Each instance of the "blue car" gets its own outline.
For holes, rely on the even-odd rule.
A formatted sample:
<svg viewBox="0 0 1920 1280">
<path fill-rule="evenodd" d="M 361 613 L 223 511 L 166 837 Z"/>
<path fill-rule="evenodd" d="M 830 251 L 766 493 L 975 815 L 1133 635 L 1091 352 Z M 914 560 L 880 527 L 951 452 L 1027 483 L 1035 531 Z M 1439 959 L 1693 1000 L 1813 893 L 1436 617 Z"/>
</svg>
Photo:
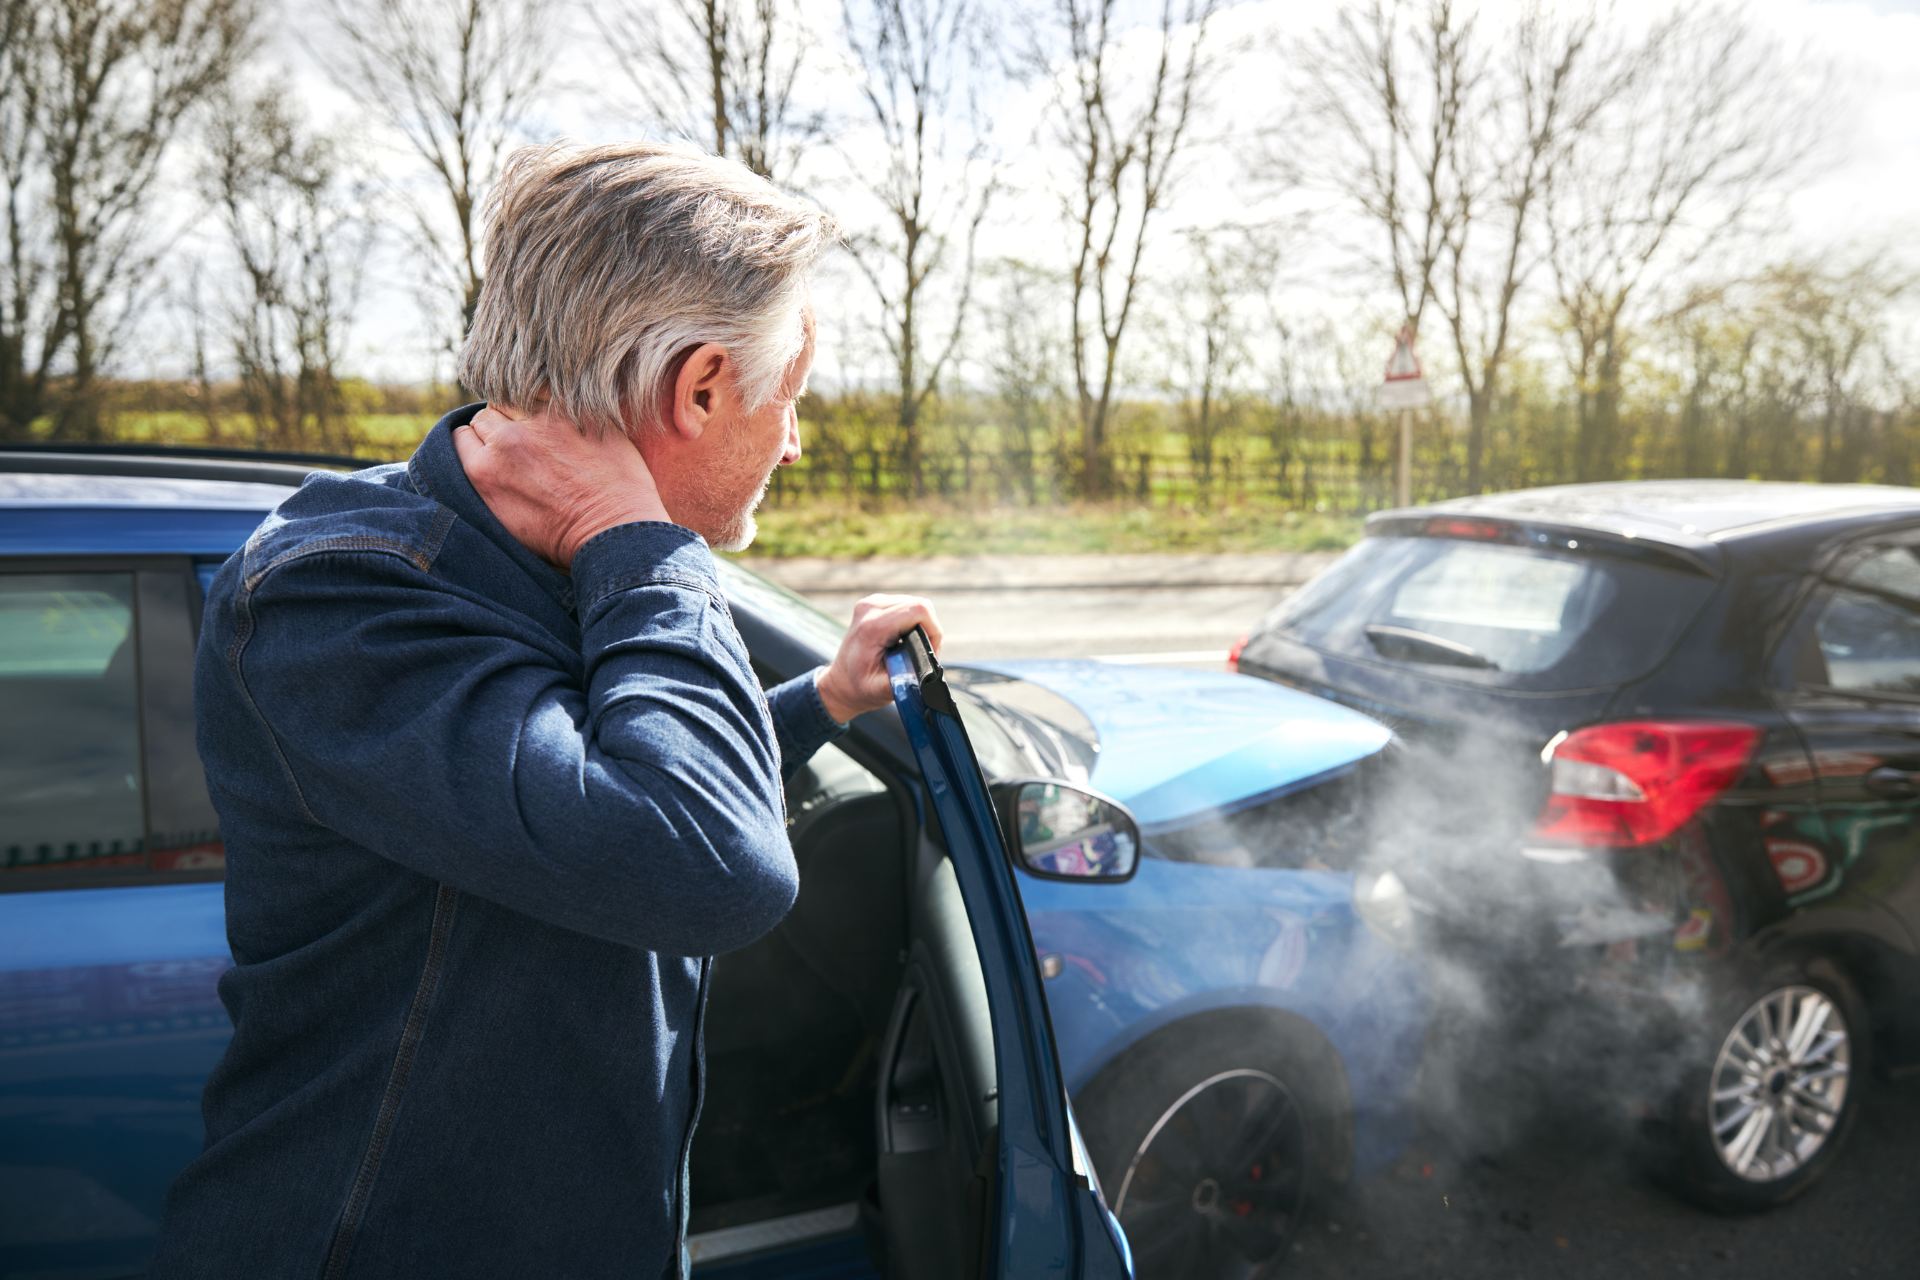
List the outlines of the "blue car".
<svg viewBox="0 0 1920 1280">
<path fill-rule="evenodd" d="M 1354 802 L 1387 742 L 1376 722 L 1306 695 L 1235 677 L 1071 663 L 1013 663 L 944 670 L 913 636 L 891 659 L 897 705 L 818 754 L 788 787 L 789 828 L 803 883 L 796 907 L 773 933 L 716 964 L 706 1022 L 709 1089 L 693 1151 L 690 1253 L 706 1278 L 1108 1276 L 1154 1277 L 1268 1274 L 1312 1188 L 1390 1159 L 1404 1139 L 1404 1103 L 1427 1016 L 1415 971 L 1396 949 L 1406 923 L 1392 883 L 1355 873 Z M 193 744 L 190 674 L 202 590 L 219 564 L 316 461 L 0 450 L 0 1276 L 138 1276 L 151 1250 L 167 1185 L 203 1141 L 197 1095 L 231 1033 L 216 984 L 229 965 L 222 911 L 223 850 Z M 769 683 L 811 668 L 837 646 L 841 624 L 731 562 L 721 564 L 736 622 Z"/>
</svg>

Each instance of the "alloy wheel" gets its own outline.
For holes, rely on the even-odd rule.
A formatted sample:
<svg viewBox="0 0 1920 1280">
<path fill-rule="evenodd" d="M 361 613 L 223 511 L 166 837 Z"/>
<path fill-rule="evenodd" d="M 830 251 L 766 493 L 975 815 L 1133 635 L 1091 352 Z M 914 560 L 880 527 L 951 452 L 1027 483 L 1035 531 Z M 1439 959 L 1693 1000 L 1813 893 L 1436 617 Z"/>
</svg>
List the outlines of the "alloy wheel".
<svg viewBox="0 0 1920 1280">
<path fill-rule="evenodd" d="M 1755 1183 L 1776 1182 L 1803 1167 L 1824 1147 L 1843 1113 L 1849 1080 L 1850 1044 L 1846 1021 L 1832 998 L 1812 986 L 1792 985 L 1771 992 L 1752 1005 L 1736 1023 L 1719 1052 L 1709 1082 L 1709 1114 L 1714 1146 L 1724 1165 L 1739 1178 Z"/>
<path fill-rule="evenodd" d="M 1158 1118 L 1132 1157 L 1115 1198 L 1114 1211 L 1130 1240 L 1140 1280 L 1252 1280 L 1271 1271 L 1292 1231 L 1307 1189 L 1307 1132 L 1301 1112 L 1289 1090 L 1274 1076 L 1250 1068 L 1217 1073 L 1191 1088 Z"/>
</svg>

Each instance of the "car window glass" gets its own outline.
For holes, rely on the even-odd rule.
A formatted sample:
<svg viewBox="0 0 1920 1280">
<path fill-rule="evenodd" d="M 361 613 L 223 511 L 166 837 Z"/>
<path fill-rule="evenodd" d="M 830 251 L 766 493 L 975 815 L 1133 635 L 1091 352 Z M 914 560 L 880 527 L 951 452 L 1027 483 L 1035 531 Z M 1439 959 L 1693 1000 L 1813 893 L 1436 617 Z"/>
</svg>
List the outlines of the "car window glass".
<svg viewBox="0 0 1920 1280">
<path fill-rule="evenodd" d="M 794 819 L 860 796 L 883 793 L 886 787 L 877 777 L 836 746 L 828 744 L 819 749 L 789 780 L 786 787 L 789 818 Z"/>
<path fill-rule="evenodd" d="M 1509 656 L 1502 669 L 1539 669 L 1544 655 L 1560 646 L 1540 642 L 1575 630 L 1578 620 L 1563 628 L 1563 620 L 1580 587 L 1596 575 L 1589 566 L 1500 547 L 1461 545 L 1434 559 L 1408 577 L 1395 593 L 1389 615 L 1399 621 L 1448 624 L 1464 629 L 1495 629 L 1529 633 L 1524 642 L 1531 651 Z"/>
<path fill-rule="evenodd" d="M 835 653 L 847 628 L 844 624 L 792 591 L 773 583 L 721 555 L 714 560 L 721 585 L 730 598 L 737 599 L 755 612 L 811 641 L 825 654 Z"/>
<path fill-rule="evenodd" d="M 1539 553 L 1526 548 L 1434 539 L 1418 565 L 1400 580 L 1378 621 L 1460 644 L 1483 656 L 1497 670 L 1516 674 L 1542 671 L 1558 663 L 1612 593 L 1613 581 L 1595 564 Z"/>
<path fill-rule="evenodd" d="M 1835 688 L 1862 693 L 1920 694 L 1920 565 L 1910 548 L 1892 548 L 1870 555 L 1844 574 L 1845 585 L 1835 587 L 1815 624 L 1816 638 L 1827 669 L 1826 683 Z"/>
<path fill-rule="evenodd" d="M 141 570 L 136 576 L 142 736 L 145 750 L 148 831 L 146 845 L 152 871 L 184 874 L 222 871 L 225 861 L 219 821 L 211 803 L 195 739 L 192 688 L 195 637 L 189 576 L 180 570 Z"/>
<path fill-rule="evenodd" d="M 1368 538 L 1319 578 L 1272 611 L 1260 627 L 1307 646 L 1369 663 L 1404 667 L 1423 676 L 1530 690 L 1563 690 L 1608 684 L 1639 675 L 1664 656 L 1714 588 L 1713 580 L 1655 566 L 1601 556 L 1455 538 L 1378 536 Z"/>
<path fill-rule="evenodd" d="M 969 690 L 955 689 L 955 701 L 960 717 L 983 773 L 990 779 L 1025 776 L 1046 772 L 1046 763 L 1023 749 L 1009 730 L 1006 715 L 997 713 Z"/>
<path fill-rule="evenodd" d="M 144 865 L 144 819 L 132 575 L 125 573 L 0 575 L 0 849 L 7 872 L 58 867 L 123 867 Z"/>
<path fill-rule="evenodd" d="M 1016 750 L 1016 754 L 1028 758 L 1027 770 L 1071 780 L 1085 781 L 1098 761 L 1099 735 L 1091 720 L 1068 699 L 1029 681 L 970 668 L 951 667 L 946 670 L 949 685 L 980 695 L 979 711 L 992 721 L 989 732 L 996 738 L 1004 737 Z M 1007 773 L 990 775 L 1009 776 L 1020 766 L 1010 761 Z"/>
<path fill-rule="evenodd" d="M 1278 627 L 1302 633 L 1312 630 L 1318 617 L 1378 574 L 1391 571 L 1382 561 L 1403 560 L 1414 545 L 1411 540 L 1394 538 L 1365 538 L 1337 561 L 1271 610 L 1259 626 L 1263 630 Z"/>
</svg>

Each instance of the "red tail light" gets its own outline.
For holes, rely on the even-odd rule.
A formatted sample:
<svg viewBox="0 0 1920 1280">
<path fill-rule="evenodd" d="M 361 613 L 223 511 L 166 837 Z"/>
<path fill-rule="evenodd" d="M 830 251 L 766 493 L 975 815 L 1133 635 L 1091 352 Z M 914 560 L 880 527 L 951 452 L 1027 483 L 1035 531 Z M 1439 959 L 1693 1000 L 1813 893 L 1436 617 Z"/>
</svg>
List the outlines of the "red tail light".
<svg viewBox="0 0 1920 1280">
<path fill-rule="evenodd" d="M 1596 725 L 1560 735 L 1542 753 L 1552 770 L 1551 794 L 1534 830 L 1537 837 L 1586 845 L 1631 846 L 1661 841 L 1698 813 L 1738 779 L 1752 756 L 1761 731 L 1753 724 L 1709 721 L 1634 721 Z"/>
<path fill-rule="evenodd" d="M 1250 638 L 1250 633 L 1246 633 L 1237 639 L 1231 646 L 1228 652 L 1225 665 L 1228 672 L 1237 674 L 1239 667 L 1239 663 L 1242 653 Z"/>
<path fill-rule="evenodd" d="M 1436 517 L 1427 521 L 1426 532 L 1432 536 L 1479 539 L 1501 539 L 1507 532 L 1506 527 L 1500 524 L 1486 521 L 1443 517 Z"/>
</svg>

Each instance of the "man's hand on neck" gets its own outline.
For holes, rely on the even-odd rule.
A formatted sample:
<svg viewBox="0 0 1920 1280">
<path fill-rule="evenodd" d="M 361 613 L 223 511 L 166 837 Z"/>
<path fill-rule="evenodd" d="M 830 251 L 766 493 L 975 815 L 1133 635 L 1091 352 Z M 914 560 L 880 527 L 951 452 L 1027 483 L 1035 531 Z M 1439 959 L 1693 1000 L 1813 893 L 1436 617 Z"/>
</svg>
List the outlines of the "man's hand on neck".
<svg viewBox="0 0 1920 1280">
<path fill-rule="evenodd" d="M 584 434 L 574 423 L 551 414 L 543 404 L 530 413 L 505 406 L 488 406 L 452 435 L 463 470 L 478 494 L 511 535 L 547 562 L 567 572 L 579 548 L 596 535 L 618 525 L 641 521 L 671 521 L 641 452 L 621 430 Z"/>
</svg>

